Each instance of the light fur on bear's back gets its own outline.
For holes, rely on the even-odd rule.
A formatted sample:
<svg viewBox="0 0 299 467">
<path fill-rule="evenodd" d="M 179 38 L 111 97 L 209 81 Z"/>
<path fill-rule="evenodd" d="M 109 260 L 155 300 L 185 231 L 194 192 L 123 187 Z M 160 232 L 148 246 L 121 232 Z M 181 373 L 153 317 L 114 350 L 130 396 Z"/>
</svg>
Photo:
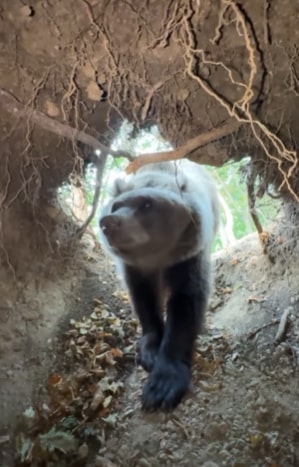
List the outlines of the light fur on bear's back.
<svg viewBox="0 0 299 467">
<path fill-rule="evenodd" d="M 195 165 L 189 161 L 182 160 L 177 162 L 165 162 L 148 164 L 142 167 L 134 174 L 130 175 L 124 180 L 116 180 L 116 191 L 114 195 L 122 194 L 122 192 L 137 188 L 146 187 L 156 187 L 169 189 L 178 192 L 180 192 L 182 188 L 186 184 L 189 173 L 191 174 L 192 168 Z M 205 170 L 196 164 L 196 169 Z"/>
</svg>

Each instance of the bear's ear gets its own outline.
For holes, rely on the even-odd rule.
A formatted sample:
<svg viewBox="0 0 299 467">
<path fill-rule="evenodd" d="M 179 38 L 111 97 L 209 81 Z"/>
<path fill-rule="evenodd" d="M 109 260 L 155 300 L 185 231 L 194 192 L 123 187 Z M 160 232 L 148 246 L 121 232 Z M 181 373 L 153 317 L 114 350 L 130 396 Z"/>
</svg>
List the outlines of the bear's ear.
<svg viewBox="0 0 299 467">
<path fill-rule="evenodd" d="M 119 178 L 115 180 L 111 190 L 111 195 L 114 197 L 116 197 L 129 189 L 128 183 L 126 180 Z"/>
</svg>

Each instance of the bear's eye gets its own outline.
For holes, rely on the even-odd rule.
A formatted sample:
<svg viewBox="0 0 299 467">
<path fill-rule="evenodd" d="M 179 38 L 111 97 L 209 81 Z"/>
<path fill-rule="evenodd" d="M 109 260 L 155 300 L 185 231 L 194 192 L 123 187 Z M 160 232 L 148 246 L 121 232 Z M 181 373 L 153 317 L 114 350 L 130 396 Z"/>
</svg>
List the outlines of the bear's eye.
<svg viewBox="0 0 299 467">
<path fill-rule="evenodd" d="M 121 206 L 121 204 L 117 202 L 113 203 L 113 204 L 111 208 L 111 213 L 113 213 L 117 211 Z"/>
<path fill-rule="evenodd" d="M 143 211 L 147 211 L 152 207 L 153 203 L 151 200 L 145 200 L 141 203 L 140 208 Z"/>
</svg>

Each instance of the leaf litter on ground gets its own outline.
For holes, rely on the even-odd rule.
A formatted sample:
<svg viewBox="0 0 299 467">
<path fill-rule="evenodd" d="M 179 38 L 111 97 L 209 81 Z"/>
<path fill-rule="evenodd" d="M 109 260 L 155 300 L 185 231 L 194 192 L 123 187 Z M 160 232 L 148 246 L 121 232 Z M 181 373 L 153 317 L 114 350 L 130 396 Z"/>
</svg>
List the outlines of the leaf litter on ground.
<svg viewBox="0 0 299 467">
<path fill-rule="evenodd" d="M 53 466 L 58 462 L 78 459 L 79 465 L 82 460 L 82 455 L 88 455 L 88 440 L 92 437 L 97 439 L 99 443 L 105 441 L 105 431 L 117 424 L 117 401 L 123 390 L 120 367 L 124 360 L 124 351 L 134 351 L 134 346 L 137 321 L 133 318 L 126 316 L 119 317 L 104 304 L 96 298 L 94 308 L 90 316 L 79 321 L 70 319 L 70 329 L 64 334 L 64 357 L 73 371 L 52 372 L 49 376 L 46 385 L 46 395 L 33 407 L 29 407 L 23 412 L 18 424 L 16 438 L 16 460 L 18 465 Z"/>
</svg>

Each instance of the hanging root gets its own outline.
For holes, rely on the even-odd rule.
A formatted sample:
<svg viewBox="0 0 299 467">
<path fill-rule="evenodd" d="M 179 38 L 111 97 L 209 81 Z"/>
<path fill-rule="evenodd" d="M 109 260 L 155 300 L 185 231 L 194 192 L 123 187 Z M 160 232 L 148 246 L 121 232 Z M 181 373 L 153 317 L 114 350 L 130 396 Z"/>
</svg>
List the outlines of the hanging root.
<svg viewBox="0 0 299 467">
<path fill-rule="evenodd" d="M 246 185 L 247 183 L 247 190 L 248 200 L 249 212 L 251 216 L 255 226 L 261 240 L 264 231 L 255 207 L 256 197 L 254 186 L 254 184 L 255 178 L 251 170 L 251 172 L 247 178 Z"/>
<path fill-rule="evenodd" d="M 16 98 L 6 91 L 0 88 L 0 106 L 10 113 L 18 117 L 30 117 L 31 122 L 46 130 L 73 141 L 79 141 L 92 148 L 95 150 L 100 150 L 102 153 L 109 154 L 114 157 L 124 157 L 132 161 L 132 156 L 128 153 L 124 151 L 115 151 L 109 148 L 92 136 L 84 132 L 75 129 L 66 124 L 63 124 L 47 116 L 42 112 L 28 108 L 22 105 Z"/>
<path fill-rule="evenodd" d="M 249 212 L 250 214 L 258 234 L 261 243 L 263 248 L 263 253 L 266 254 L 270 262 L 274 265 L 275 259 L 271 253 L 271 247 L 275 239 L 274 235 L 264 230 L 256 209 L 256 196 L 254 184 L 255 180 L 255 176 L 251 168 L 246 180 Z"/>
<path fill-rule="evenodd" d="M 104 152 L 100 157 L 93 155 L 91 162 L 95 165 L 96 169 L 96 182 L 94 195 L 91 212 L 90 214 L 81 227 L 77 230 L 76 235 L 81 238 L 88 226 L 94 217 L 95 216 L 99 201 L 101 191 L 103 175 L 108 154 Z"/>
<path fill-rule="evenodd" d="M 249 125 L 254 136 L 269 159 L 276 162 L 278 169 L 282 176 L 282 181 L 279 190 L 285 185 L 296 201 L 299 202 L 299 198 L 290 185 L 289 179 L 297 166 L 298 160 L 296 151 L 288 150 L 282 141 L 261 122 L 254 117 L 251 111 L 250 106 L 251 100 L 254 95 L 253 87 L 254 79 L 257 73 L 257 68 L 255 54 L 256 50 L 254 42 L 243 11 L 238 4 L 231 0 L 222 0 L 222 8 L 219 14 L 219 20 L 214 41 L 219 39 L 222 28 L 227 25 L 224 20 L 225 14 L 228 10 L 233 13 L 237 34 L 243 39 L 245 47 L 248 53 L 248 60 L 249 70 L 247 82 L 242 82 L 238 81 L 233 78 L 233 72 L 226 65 L 221 62 L 217 62 L 206 59 L 204 49 L 195 49 L 195 41 L 190 20 L 190 15 L 186 15 L 183 23 L 184 27 L 181 39 L 185 46 L 185 59 L 187 70 L 187 74 L 198 83 L 201 88 L 227 110 L 228 114 L 239 122 Z M 224 99 L 209 83 L 194 72 L 197 56 L 200 56 L 202 65 L 221 67 L 227 74 L 231 82 L 240 89 L 244 89 L 243 95 L 235 102 L 231 103 Z M 286 172 L 283 168 L 283 162 L 287 162 L 290 166 Z"/>
<path fill-rule="evenodd" d="M 226 28 L 234 26 L 240 41 L 242 41 L 248 57 L 248 69 L 247 76 L 242 80 L 236 77 L 236 73 L 223 62 L 207 58 L 207 51 L 197 48 L 196 34 L 192 22 L 192 17 L 199 13 L 193 9 L 191 2 L 182 9 L 174 8 L 171 14 L 168 8 L 166 14 L 168 20 L 163 21 L 167 26 L 153 45 L 157 47 L 162 46 L 169 41 L 171 36 L 184 47 L 185 73 L 200 86 L 202 90 L 226 109 L 228 116 L 232 118 L 232 123 L 227 123 L 222 127 L 211 130 L 191 140 L 185 145 L 172 151 L 141 155 L 126 168 L 128 173 L 135 172 L 140 167 L 148 163 L 179 159 L 188 156 L 191 151 L 232 133 L 241 125 L 247 125 L 268 159 L 275 163 L 281 175 L 282 181 L 279 190 L 285 185 L 295 200 L 299 202 L 299 198 L 292 188 L 289 180 L 297 166 L 298 160 L 296 151 L 288 149 L 280 138 L 253 115 L 251 105 L 255 95 L 254 86 L 259 71 L 257 62 L 258 48 L 254 35 L 253 26 L 249 22 L 243 7 L 233 0 L 222 0 L 219 12 L 219 18 L 214 37 L 210 40 L 212 44 L 219 44 Z M 221 92 L 216 89 L 213 83 L 213 72 L 215 68 L 223 71 L 236 89 L 239 97 L 234 101 L 224 98 Z M 210 70 L 209 79 L 202 77 L 198 71 L 198 63 Z M 254 221 L 258 230 L 262 228 L 253 211 Z"/>
</svg>

